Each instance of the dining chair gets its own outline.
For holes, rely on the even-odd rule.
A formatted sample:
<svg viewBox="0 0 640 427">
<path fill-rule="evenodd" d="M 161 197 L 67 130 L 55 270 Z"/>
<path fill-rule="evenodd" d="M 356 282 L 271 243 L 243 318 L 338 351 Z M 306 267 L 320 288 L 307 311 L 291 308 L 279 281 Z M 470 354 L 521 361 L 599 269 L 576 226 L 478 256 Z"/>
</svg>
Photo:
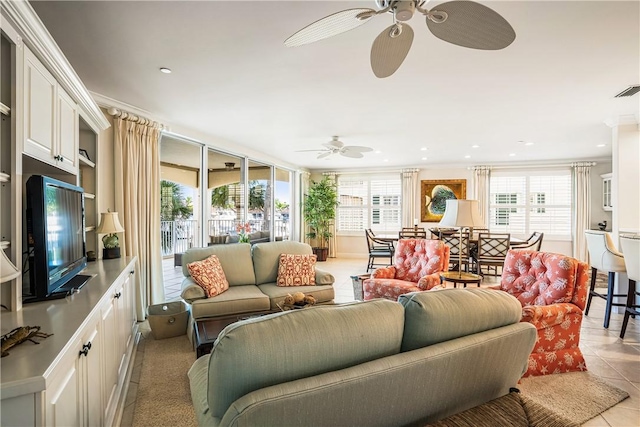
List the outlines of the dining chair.
<svg viewBox="0 0 640 427">
<path fill-rule="evenodd" d="M 626 304 L 620 336 L 621 340 L 624 337 L 630 316 L 640 316 L 640 305 L 636 303 L 636 297 L 640 296 L 640 293 L 637 289 L 637 284 L 640 280 L 640 235 L 634 236 L 620 236 L 620 243 L 623 255 L 628 278 L 628 287 Z"/>
<path fill-rule="evenodd" d="M 503 267 L 507 254 L 510 248 L 510 233 L 479 233 L 478 236 L 477 252 L 475 258 L 477 273 L 482 275 L 482 266 L 484 265 L 489 267 L 489 272 L 491 267 L 495 267 L 495 275 L 497 276 L 497 267 Z"/>
<path fill-rule="evenodd" d="M 393 264 L 393 258 L 395 251 L 393 244 L 391 242 L 382 240 L 376 238 L 375 235 L 371 229 L 365 229 L 369 254 L 369 258 L 366 272 L 369 272 L 375 265 L 386 266 Z M 375 258 L 389 258 L 389 263 L 376 263 Z"/>
<path fill-rule="evenodd" d="M 610 234 L 606 231 L 594 230 L 585 230 L 585 234 L 587 243 L 591 268 L 591 281 L 589 293 L 584 314 L 588 315 L 592 298 L 595 296 L 606 300 L 604 324 L 604 329 L 609 327 L 611 311 L 612 307 L 626 307 L 626 303 L 620 303 L 612 301 L 614 297 L 626 297 L 626 294 L 614 294 L 615 273 L 626 272 L 625 262 L 623 254 L 617 251 Z M 606 294 L 595 292 L 597 270 L 608 273 L 608 282 Z"/>
<path fill-rule="evenodd" d="M 425 228 L 420 227 L 403 227 L 399 232 L 399 238 L 401 239 L 405 238 L 424 239 L 427 237 Z"/>
<path fill-rule="evenodd" d="M 450 250 L 449 267 L 449 271 L 461 271 L 462 265 L 464 265 L 464 271 L 469 271 L 470 257 L 470 235 L 467 231 L 462 233 L 459 233 L 442 235 L 441 239 Z"/>
<path fill-rule="evenodd" d="M 528 250 L 541 251 L 541 246 L 544 235 L 544 233 L 538 232 L 533 232 L 531 236 L 527 240 L 522 243 L 517 243 L 511 242 L 511 248 L 515 250 Z"/>
</svg>

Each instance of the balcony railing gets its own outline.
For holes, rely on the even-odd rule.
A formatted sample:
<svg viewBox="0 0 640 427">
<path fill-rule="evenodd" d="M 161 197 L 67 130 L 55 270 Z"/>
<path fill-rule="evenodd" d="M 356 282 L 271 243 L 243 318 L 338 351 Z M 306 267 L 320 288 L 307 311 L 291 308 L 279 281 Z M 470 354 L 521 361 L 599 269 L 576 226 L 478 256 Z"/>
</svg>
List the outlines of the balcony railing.
<svg viewBox="0 0 640 427">
<path fill-rule="evenodd" d="M 161 240 L 162 256 L 168 256 L 177 253 L 184 253 L 188 248 L 201 246 L 199 241 L 198 220 L 177 220 L 175 221 L 161 221 Z"/>
<path fill-rule="evenodd" d="M 162 256 L 169 256 L 176 253 L 182 253 L 192 247 L 206 246 L 207 242 L 204 245 L 200 243 L 199 232 L 199 225 L 197 220 L 177 220 L 175 221 L 161 221 L 161 234 Z M 207 228 L 209 236 L 223 236 L 236 233 L 236 224 L 240 223 L 236 220 L 208 220 Z M 276 220 L 274 223 L 274 237 L 270 240 L 290 240 L 290 222 L 287 220 Z M 252 232 L 268 229 L 268 221 L 262 220 L 248 220 Z"/>
</svg>

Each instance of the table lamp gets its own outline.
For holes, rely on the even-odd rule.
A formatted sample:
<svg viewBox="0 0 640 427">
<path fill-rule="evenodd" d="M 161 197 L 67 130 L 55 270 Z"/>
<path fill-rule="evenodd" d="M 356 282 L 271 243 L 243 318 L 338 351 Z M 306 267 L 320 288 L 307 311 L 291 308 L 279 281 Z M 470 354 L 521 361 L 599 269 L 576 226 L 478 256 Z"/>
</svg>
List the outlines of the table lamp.
<svg viewBox="0 0 640 427">
<path fill-rule="evenodd" d="M 459 229 L 459 263 L 458 265 L 459 277 L 461 277 L 462 260 L 462 230 L 465 226 L 470 228 L 471 234 L 473 227 L 484 227 L 484 223 L 480 215 L 479 208 L 477 200 L 466 200 L 450 199 L 446 201 L 445 213 L 439 223 L 440 226 L 451 227 L 455 227 Z"/>
<path fill-rule="evenodd" d="M 3 249 L 0 249 L 0 283 L 3 283 L 12 280 L 16 278 L 20 275 L 20 271 L 17 268 L 9 259 L 6 255 Z"/>
<path fill-rule="evenodd" d="M 106 234 L 102 239 L 104 247 L 103 250 L 103 259 L 111 259 L 120 258 L 121 254 L 120 253 L 119 240 L 116 233 L 123 232 L 125 231 L 119 221 L 117 212 L 112 212 L 108 211 L 107 213 L 102 213 L 100 224 L 96 232 L 99 234 Z"/>
</svg>

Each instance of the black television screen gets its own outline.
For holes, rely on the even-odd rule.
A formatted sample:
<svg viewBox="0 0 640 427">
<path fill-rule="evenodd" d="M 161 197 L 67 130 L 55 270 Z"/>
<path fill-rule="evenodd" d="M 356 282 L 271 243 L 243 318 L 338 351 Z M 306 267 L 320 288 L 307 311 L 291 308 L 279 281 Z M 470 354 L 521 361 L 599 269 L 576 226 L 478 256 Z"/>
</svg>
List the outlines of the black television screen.
<svg viewBox="0 0 640 427">
<path fill-rule="evenodd" d="M 57 293 L 67 293 L 66 285 L 86 266 L 83 188 L 44 176 L 34 175 L 27 180 L 27 242 L 29 249 L 29 277 L 32 296 L 38 299 L 47 298 Z"/>
</svg>

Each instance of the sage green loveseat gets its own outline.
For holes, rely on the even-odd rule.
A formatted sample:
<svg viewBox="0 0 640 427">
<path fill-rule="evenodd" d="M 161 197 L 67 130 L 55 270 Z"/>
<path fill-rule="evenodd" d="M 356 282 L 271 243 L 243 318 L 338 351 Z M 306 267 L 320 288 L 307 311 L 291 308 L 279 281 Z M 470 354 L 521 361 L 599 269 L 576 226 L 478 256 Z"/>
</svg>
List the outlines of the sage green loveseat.
<svg viewBox="0 0 640 427">
<path fill-rule="evenodd" d="M 308 244 L 292 241 L 279 241 L 253 244 L 241 243 L 188 249 L 182 256 L 182 271 L 185 278 L 183 279 L 181 297 L 191 305 L 191 321 L 188 335 L 192 340 L 194 322 L 205 318 L 226 318 L 235 319 L 239 316 L 244 315 L 279 311 L 277 304 L 281 303 L 287 294 L 298 291 L 313 295 L 319 304 L 332 302 L 335 295 L 333 285 L 335 278 L 329 273 L 316 266 L 316 286 L 281 287 L 276 285 L 280 254 L 312 254 L 312 249 Z M 189 263 L 205 259 L 213 254 L 217 255 L 229 284 L 229 289 L 221 294 L 207 298 L 203 289 L 194 282 L 187 267 Z"/>
<path fill-rule="evenodd" d="M 210 354 L 196 360 L 189 372 L 192 399 L 199 426 L 397 426 L 435 421 L 507 394 L 526 370 L 528 358 L 536 337 L 535 326 L 521 322 L 521 305 L 509 294 L 483 289 L 449 289 L 402 295 L 397 302 L 381 299 L 277 313 L 241 321 L 227 326 L 218 337 Z"/>
</svg>

